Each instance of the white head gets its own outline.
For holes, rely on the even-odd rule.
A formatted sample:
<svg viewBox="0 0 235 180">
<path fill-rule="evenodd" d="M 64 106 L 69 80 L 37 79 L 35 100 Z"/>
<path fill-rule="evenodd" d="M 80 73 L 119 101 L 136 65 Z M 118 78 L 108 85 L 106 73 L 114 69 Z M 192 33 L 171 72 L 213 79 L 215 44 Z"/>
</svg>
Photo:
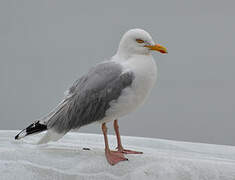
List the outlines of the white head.
<svg viewBox="0 0 235 180">
<path fill-rule="evenodd" d="M 159 51 L 159 52 L 163 53 L 167 53 L 167 51 L 165 47 L 158 45 L 160 44 L 155 44 L 155 43 L 149 33 L 141 29 L 131 29 L 124 34 L 120 42 L 117 54 L 121 56 L 128 57 L 135 54 L 146 55 L 150 54 L 151 50 Z"/>
</svg>

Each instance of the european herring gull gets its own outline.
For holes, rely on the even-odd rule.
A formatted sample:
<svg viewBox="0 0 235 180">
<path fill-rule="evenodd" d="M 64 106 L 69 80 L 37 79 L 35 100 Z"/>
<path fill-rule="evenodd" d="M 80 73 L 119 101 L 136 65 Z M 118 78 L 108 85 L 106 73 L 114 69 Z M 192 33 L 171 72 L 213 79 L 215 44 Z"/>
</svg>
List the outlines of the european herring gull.
<svg viewBox="0 0 235 180">
<path fill-rule="evenodd" d="M 167 48 L 155 43 L 149 33 L 141 29 L 131 29 L 125 33 L 121 39 L 117 52 L 110 60 L 101 62 L 92 68 L 79 79 L 74 82 L 72 86 L 68 89 L 67 93 L 62 101 L 55 109 L 42 119 L 36 121 L 20 132 L 14 139 L 20 139 L 28 135 L 36 134 L 43 131 L 47 131 L 45 135 L 40 139 L 39 144 L 46 143 L 50 141 L 55 141 L 59 139 L 72 129 L 76 129 L 94 122 L 99 122 L 102 124 L 102 128 L 105 144 L 105 153 L 107 161 L 112 165 L 127 159 L 123 154 L 140 154 L 143 152 L 128 150 L 123 148 L 119 132 L 118 119 L 132 112 L 144 103 L 156 81 L 157 75 L 157 66 L 151 54 L 152 51 L 158 51 L 162 53 L 167 53 Z M 117 151 L 111 151 L 108 143 L 106 122 L 115 121 L 113 123 L 117 139 Z"/>
</svg>

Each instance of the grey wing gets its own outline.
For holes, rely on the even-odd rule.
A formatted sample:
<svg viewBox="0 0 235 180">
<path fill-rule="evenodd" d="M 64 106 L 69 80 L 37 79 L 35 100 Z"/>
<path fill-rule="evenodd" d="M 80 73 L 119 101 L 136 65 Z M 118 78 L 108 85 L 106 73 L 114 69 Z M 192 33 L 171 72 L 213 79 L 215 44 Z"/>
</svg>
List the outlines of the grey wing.
<svg viewBox="0 0 235 180">
<path fill-rule="evenodd" d="M 121 65 L 116 63 L 112 61 L 107 61 L 99 64 L 93 68 L 85 75 L 75 82 L 71 87 L 68 92 L 67 98 L 64 100 L 63 107 L 62 105 L 49 120 L 47 126 L 54 129 L 58 132 L 66 132 L 72 129 L 78 128 L 96 121 L 98 121 L 104 118 L 106 110 L 110 107 L 109 103 L 113 100 L 118 99 L 122 92 L 122 90 L 131 85 L 135 76 L 130 71 L 123 73 Z"/>
</svg>

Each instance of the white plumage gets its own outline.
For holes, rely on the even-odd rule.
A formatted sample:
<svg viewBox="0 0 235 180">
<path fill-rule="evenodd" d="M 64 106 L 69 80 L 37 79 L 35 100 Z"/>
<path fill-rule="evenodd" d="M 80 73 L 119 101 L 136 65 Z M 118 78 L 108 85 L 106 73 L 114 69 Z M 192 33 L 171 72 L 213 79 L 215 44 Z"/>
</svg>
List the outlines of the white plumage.
<svg viewBox="0 0 235 180">
<path fill-rule="evenodd" d="M 121 96 L 116 100 L 110 103 L 111 107 L 107 110 L 106 114 L 107 116 L 106 118 L 108 121 L 116 119 L 128 114 L 133 111 L 135 110 L 143 104 L 151 91 L 156 81 L 157 75 L 157 66 L 152 56 L 153 55 L 136 55 L 129 57 L 126 61 L 122 61 L 120 57 L 119 57 L 117 53 L 114 58 L 114 60 L 121 64 L 123 66 L 124 70 L 133 72 L 135 77 L 133 81 L 131 86 L 124 89 L 123 90 Z"/>
<path fill-rule="evenodd" d="M 86 74 L 76 81 L 67 92 L 65 98 L 51 113 L 41 120 L 32 124 L 18 134 L 15 138 L 19 139 L 31 134 L 39 133 L 39 132 L 47 130 L 47 134 L 38 142 L 41 143 L 57 140 L 64 136 L 69 131 L 94 122 L 98 122 L 102 123 L 102 128 L 105 139 L 105 146 L 106 158 L 110 164 L 115 164 L 122 160 L 126 160 L 122 153 L 141 153 L 136 151 L 126 150 L 122 147 L 118 128 L 117 119 L 132 112 L 144 103 L 155 83 L 157 78 L 157 66 L 151 54 L 152 50 L 158 51 L 162 53 L 167 53 L 166 48 L 155 43 L 151 37 L 146 31 L 139 29 L 132 29 L 125 33 L 121 40 L 116 54 L 108 61 L 103 62 L 97 65 Z M 118 152 L 113 153 L 113 152 L 109 150 L 107 136 L 107 129 L 105 125 L 109 121 L 114 121 L 114 126 L 117 137 L 118 145 Z"/>
</svg>

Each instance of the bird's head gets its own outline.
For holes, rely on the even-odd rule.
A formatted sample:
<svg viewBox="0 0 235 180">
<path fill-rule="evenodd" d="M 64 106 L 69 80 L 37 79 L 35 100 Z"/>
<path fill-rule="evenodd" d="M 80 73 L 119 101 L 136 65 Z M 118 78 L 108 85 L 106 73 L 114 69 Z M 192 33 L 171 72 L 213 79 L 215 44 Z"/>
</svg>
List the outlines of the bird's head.
<svg viewBox="0 0 235 180">
<path fill-rule="evenodd" d="M 120 42 L 118 50 L 118 54 L 128 56 L 130 56 L 134 54 L 142 54 L 142 55 L 146 54 L 146 55 L 150 54 L 151 51 L 157 51 L 161 53 L 167 53 L 167 49 L 164 47 L 160 45 L 155 43 L 149 33 L 141 29 L 131 29 L 124 34 Z"/>
</svg>

